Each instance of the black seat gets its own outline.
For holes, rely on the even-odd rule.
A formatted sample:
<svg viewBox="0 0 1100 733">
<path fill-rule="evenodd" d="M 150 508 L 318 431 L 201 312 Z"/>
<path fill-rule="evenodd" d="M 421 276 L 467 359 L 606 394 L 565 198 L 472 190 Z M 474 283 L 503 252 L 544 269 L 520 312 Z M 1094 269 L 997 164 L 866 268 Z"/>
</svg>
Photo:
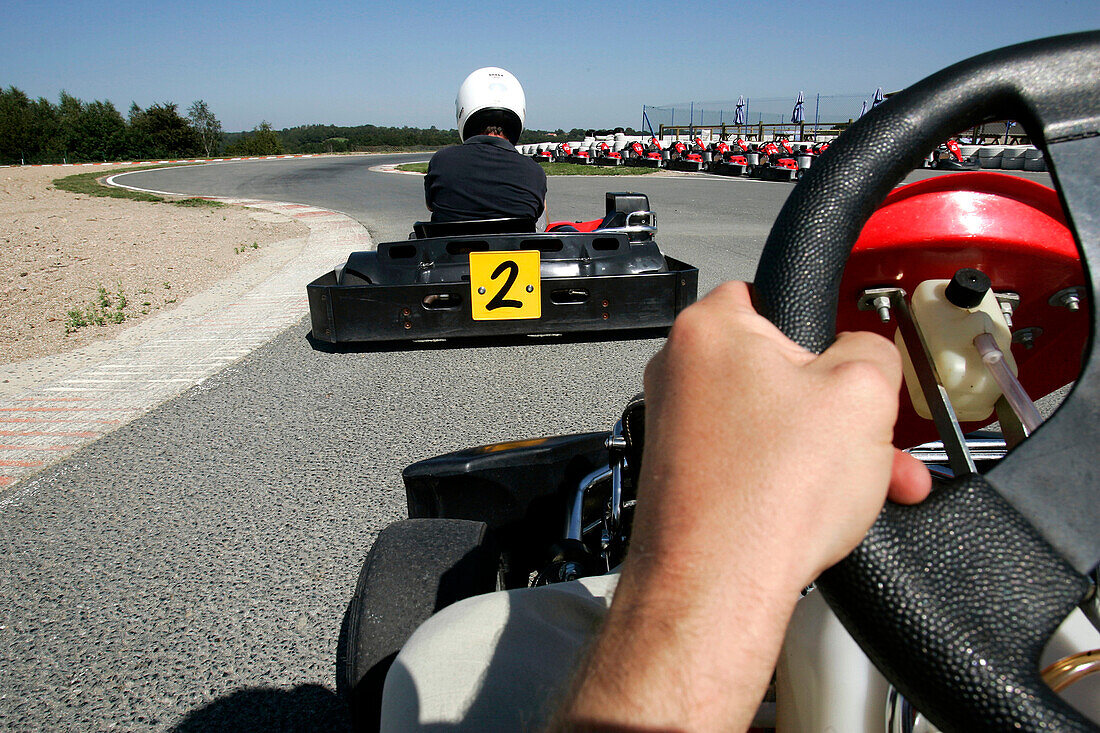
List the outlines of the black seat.
<svg viewBox="0 0 1100 733">
<path fill-rule="evenodd" d="M 443 237 L 516 233 L 534 233 L 536 229 L 536 221 L 529 217 L 507 217 L 503 218 L 446 222 L 415 222 L 413 226 L 415 239 L 421 239 Z"/>
</svg>

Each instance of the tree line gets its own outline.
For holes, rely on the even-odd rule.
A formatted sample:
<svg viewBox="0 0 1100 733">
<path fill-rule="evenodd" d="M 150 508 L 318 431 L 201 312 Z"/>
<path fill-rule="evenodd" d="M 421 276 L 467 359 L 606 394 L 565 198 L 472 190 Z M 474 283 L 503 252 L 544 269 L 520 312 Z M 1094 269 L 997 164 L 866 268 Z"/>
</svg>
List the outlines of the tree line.
<svg viewBox="0 0 1100 733">
<path fill-rule="evenodd" d="M 340 126 L 315 124 L 283 129 L 277 133 L 290 153 L 369 152 L 391 150 L 432 150 L 460 142 L 457 129 L 442 130 L 437 128 L 389 127 L 371 125 L 351 126 Z M 520 134 L 519 144 L 540 143 L 556 140 L 565 141 L 583 139 L 590 130 L 575 128 L 568 131 L 561 129 L 551 131 L 535 129 L 526 129 Z M 627 127 L 626 134 L 640 134 Z"/>
<path fill-rule="evenodd" d="M 198 99 L 182 114 L 173 102 L 157 103 L 143 109 L 134 102 L 125 118 L 109 100 L 85 102 L 63 91 L 57 105 L 42 97 L 32 100 L 23 91 L 11 86 L 0 89 L 0 164 L 71 163 L 174 158 L 269 155 L 286 153 L 367 152 L 385 150 L 432 150 L 460 142 L 457 130 L 413 127 L 306 125 L 276 130 L 265 121 L 251 131 L 226 133 L 206 102 Z M 519 143 L 582 139 L 587 131 L 577 128 L 568 131 L 524 130 Z"/>
<path fill-rule="evenodd" d="M 85 102 L 63 91 L 57 105 L 42 97 L 32 100 L 20 88 L 0 88 L 0 164 L 74 163 L 173 158 L 208 157 L 219 155 L 265 155 L 285 152 L 278 135 L 266 121 L 250 132 L 238 133 L 230 143 L 218 120 L 204 100 L 197 100 L 181 115 L 177 104 L 171 102 L 157 103 L 143 109 L 134 102 L 125 118 L 109 100 Z"/>
</svg>

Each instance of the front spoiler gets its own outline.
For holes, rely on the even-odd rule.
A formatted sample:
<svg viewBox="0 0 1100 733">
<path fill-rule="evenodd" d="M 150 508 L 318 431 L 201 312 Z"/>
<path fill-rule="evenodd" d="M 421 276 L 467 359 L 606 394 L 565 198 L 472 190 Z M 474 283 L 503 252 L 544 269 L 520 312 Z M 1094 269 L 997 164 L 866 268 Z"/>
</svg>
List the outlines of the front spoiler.
<svg viewBox="0 0 1100 733">
<path fill-rule="evenodd" d="M 672 159 L 666 163 L 666 168 L 672 170 L 690 172 L 702 172 L 705 164 L 701 161 L 692 161 L 680 159 Z"/>
<path fill-rule="evenodd" d="M 711 164 L 710 172 L 718 175 L 735 176 L 743 176 L 748 174 L 749 166 L 737 163 L 723 162 L 716 162 Z"/>
<path fill-rule="evenodd" d="M 678 313 L 697 299 L 698 269 L 666 255 L 667 272 L 548 278 L 542 280 L 542 316 L 538 319 L 476 321 L 472 319 L 468 282 L 339 285 L 335 269 L 307 285 L 313 338 L 330 343 L 388 342 L 446 338 L 471 338 L 583 332 L 615 332 L 669 328 Z M 448 308 L 428 308 L 424 299 L 432 295 L 450 296 L 435 301 L 458 303 Z M 583 291 L 586 295 L 581 302 L 559 302 L 562 292 Z"/>
</svg>

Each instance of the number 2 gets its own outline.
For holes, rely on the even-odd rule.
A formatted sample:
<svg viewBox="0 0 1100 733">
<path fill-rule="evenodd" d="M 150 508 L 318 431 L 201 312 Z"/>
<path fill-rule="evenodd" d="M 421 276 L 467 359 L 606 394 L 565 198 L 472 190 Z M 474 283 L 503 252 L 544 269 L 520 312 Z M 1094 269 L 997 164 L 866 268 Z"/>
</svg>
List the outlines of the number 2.
<svg viewBox="0 0 1100 733">
<path fill-rule="evenodd" d="M 519 273 L 519 266 L 515 261 L 505 260 L 500 263 L 492 274 L 490 279 L 495 281 L 507 269 L 508 275 L 503 285 L 485 307 L 488 312 L 502 307 L 515 308 L 521 308 L 523 305 L 521 301 L 503 297 L 509 292 Z"/>
</svg>

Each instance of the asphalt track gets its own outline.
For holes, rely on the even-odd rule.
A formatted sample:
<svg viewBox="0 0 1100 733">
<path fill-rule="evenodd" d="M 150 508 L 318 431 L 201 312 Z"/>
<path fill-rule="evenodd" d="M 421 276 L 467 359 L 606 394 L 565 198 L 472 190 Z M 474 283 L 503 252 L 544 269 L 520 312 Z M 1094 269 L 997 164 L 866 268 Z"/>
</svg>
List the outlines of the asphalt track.
<svg viewBox="0 0 1100 733">
<path fill-rule="evenodd" d="M 529 341 L 496 345 L 328 353 L 311 349 L 305 319 L 257 351 L 189 391 L 31 479 L 32 487 L 0 517 L 0 730 L 342 730 L 346 715 L 334 691 L 334 659 L 340 621 L 364 556 L 379 529 L 405 512 L 399 471 L 410 462 L 449 450 L 494 441 L 610 427 L 626 399 L 640 389 L 642 366 L 661 344 L 659 339 L 594 342 Z M 602 215 L 604 190 L 640 190 L 648 193 L 659 220 L 659 242 L 667 253 L 700 267 L 701 293 L 728 278 L 750 279 L 769 227 L 791 187 L 785 184 L 697 176 L 658 178 L 552 178 L 548 200 L 552 219 L 587 219 Z M 136 173 L 124 182 L 158 190 L 291 201 L 337 209 L 365 223 L 377 241 L 406 238 L 412 221 L 424 217 L 421 178 L 372 172 L 370 166 L 410 158 L 389 156 L 249 161 Z"/>
</svg>

